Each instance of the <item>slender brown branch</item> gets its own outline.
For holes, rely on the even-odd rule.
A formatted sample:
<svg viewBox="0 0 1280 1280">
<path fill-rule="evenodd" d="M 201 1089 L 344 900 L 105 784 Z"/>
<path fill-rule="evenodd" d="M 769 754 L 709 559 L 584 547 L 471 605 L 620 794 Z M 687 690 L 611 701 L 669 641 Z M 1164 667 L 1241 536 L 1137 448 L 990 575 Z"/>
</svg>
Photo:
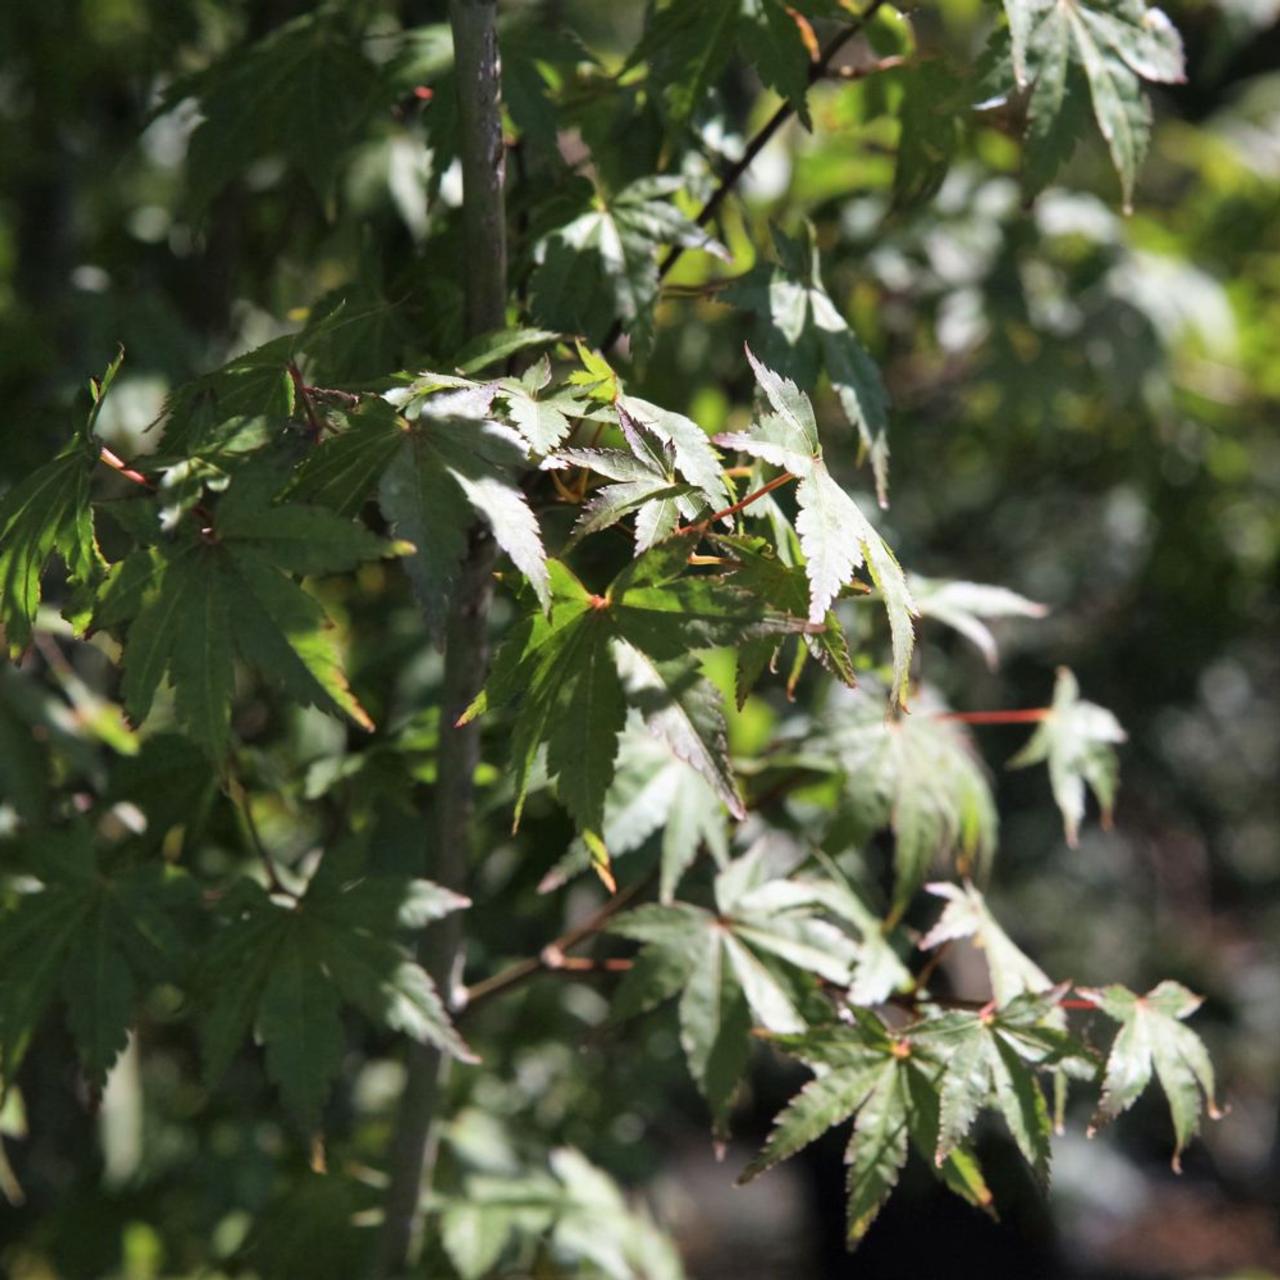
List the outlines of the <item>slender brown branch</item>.
<svg viewBox="0 0 1280 1280">
<path fill-rule="evenodd" d="M 605 924 L 648 886 L 653 877 L 647 877 L 613 895 L 584 922 L 568 930 L 550 943 L 535 957 L 528 957 L 467 988 L 459 1000 L 460 1011 L 468 1010 L 478 1003 L 522 983 L 537 974 L 582 967 L 564 953 L 588 938 L 600 932 Z"/>
<path fill-rule="evenodd" d="M 323 436 L 324 426 L 316 411 L 307 386 L 296 363 L 290 360 L 288 371 L 294 387 L 297 400 L 302 407 L 308 428 L 308 435 L 313 443 L 318 443 Z"/>
<path fill-rule="evenodd" d="M 231 777 L 228 781 L 228 793 L 239 816 L 249 844 L 262 863 L 271 893 L 297 899 L 299 895 L 283 883 L 273 856 L 262 838 L 252 811 L 251 803 L 247 790 L 237 778 Z"/>
<path fill-rule="evenodd" d="M 881 59 L 874 63 L 861 66 L 845 66 L 833 68 L 828 67 L 823 74 L 825 78 L 848 82 L 857 81 L 884 72 L 913 64 L 912 60 L 900 55 L 892 55 Z"/>
<path fill-rule="evenodd" d="M 1052 708 L 1040 708 L 942 713 L 935 717 L 938 720 L 978 725 L 1015 724 L 1036 723 L 1046 720 L 1052 713 Z"/>
<path fill-rule="evenodd" d="M 767 144 L 795 112 L 791 102 L 783 102 L 750 140 L 741 157 L 725 171 L 715 189 L 695 218 L 697 226 L 704 226 L 713 219 L 723 203 Z M 850 41 L 860 32 L 883 5 L 886 0 L 872 0 L 866 11 L 832 37 L 809 68 L 808 78 L 810 85 L 825 77 L 835 59 Z M 664 280 L 685 252 L 686 246 L 673 245 L 659 263 L 658 274 L 659 281 Z M 622 332 L 621 320 L 615 322 L 602 344 L 606 351 L 615 344 Z"/>
</svg>

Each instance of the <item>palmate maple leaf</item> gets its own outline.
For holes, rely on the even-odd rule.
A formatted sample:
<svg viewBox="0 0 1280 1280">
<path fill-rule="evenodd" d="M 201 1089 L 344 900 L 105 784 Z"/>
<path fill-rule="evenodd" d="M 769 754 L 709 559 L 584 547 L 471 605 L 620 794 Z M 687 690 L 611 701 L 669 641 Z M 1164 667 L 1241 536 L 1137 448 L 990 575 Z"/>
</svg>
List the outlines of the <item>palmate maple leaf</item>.
<svg viewBox="0 0 1280 1280">
<path fill-rule="evenodd" d="M 170 538 L 155 537 L 115 566 L 94 613 L 95 626 L 110 629 L 127 625 L 123 688 L 125 707 L 137 724 L 146 719 L 166 673 L 174 690 L 174 706 L 179 724 L 218 762 L 228 749 L 235 660 L 238 656 L 298 700 L 370 728 L 372 722 L 349 688 L 323 607 L 292 576 L 344 571 L 373 558 L 406 554 L 410 546 L 388 541 L 323 507 L 294 503 L 271 505 L 270 472 L 240 478 L 217 507 L 213 529 L 200 533 L 183 524 Z"/>
<path fill-rule="evenodd" d="M 549 561 L 550 607 L 519 622 L 498 653 L 486 688 L 465 712 L 460 724 L 512 702 L 516 707 L 511 739 L 518 823 L 538 750 L 545 742 L 547 770 L 601 869 L 609 858 L 602 834 L 605 798 L 614 776 L 617 747 L 629 704 L 639 709 L 647 724 L 706 779 L 736 814 L 744 812 L 726 756 L 722 715 L 709 701 L 710 689 L 689 661 L 689 654 L 759 633 L 803 630 L 803 621 L 773 611 L 755 597 L 717 579 L 685 572 L 696 533 L 667 539 L 626 565 L 601 596 L 591 592 L 561 561 Z"/>
<path fill-rule="evenodd" d="M 891 549 L 827 469 L 810 400 L 794 383 L 762 365 L 747 348 L 747 355 L 770 410 L 747 431 L 720 434 L 715 441 L 725 447 L 740 450 L 797 476 L 796 500 L 800 509 L 794 525 L 805 557 L 805 569 L 810 585 L 809 621 L 820 624 L 838 595 L 864 564 L 882 597 L 891 632 L 893 676 L 891 700 L 905 702 L 914 640 L 913 620 L 917 612 L 902 569 Z"/>
</svg>

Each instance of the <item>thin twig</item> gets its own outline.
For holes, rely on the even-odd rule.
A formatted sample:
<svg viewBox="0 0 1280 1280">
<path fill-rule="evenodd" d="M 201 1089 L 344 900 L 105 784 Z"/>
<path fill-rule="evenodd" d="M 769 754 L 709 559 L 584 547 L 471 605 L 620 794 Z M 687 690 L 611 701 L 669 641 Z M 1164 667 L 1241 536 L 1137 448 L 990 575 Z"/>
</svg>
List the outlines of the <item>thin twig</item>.
<svg viewBox="0 0 1280 1280">
<path fill-rule="evenodd" d="M 568 930 L 550 943 L 537 955 L 516 962 L 496 974 L 465 989 L 458 1002 L 459 1012 L 470 1009 L 477 1003 L 511 988 L 540 973 L 553 972 L 567 968 L 580 969 L 565 953 L 576 945 L 599 932 L 608 921 L 648 886 L 653 877 L 648 877 L 629 886 L 611 897 L 583 923 Z"/>
<path fill-rule="evenodd" d="M 826 78 L 847 82 L 857 81 L 873 75 L 910 65 L 912 61 L 901 55 L 890 55 L 874 63 L 862 66 L 844 66 L 825 70 L 823 74 Z"/>
<path fill-rule="evenodd" d="M 308 427 L 308 435 L 313 443 L 318 443 L 323 435 L 325 428 L 316 412 L 310 396 L 309 390 L 296 363 L 290 360 L 288 371 L 295 390 L 296 397 L 303 409 Z"/>
<path fill-rule="evenodd" d="M 788 101 L 781 104 L 749 142 L 741 157 L 728 168 L 694 220 L 698 226 L 705 226 L 714 217 L 725 200 L 767 144 L 794 113 L 794 106 Z M 886 0 L 872 0 L 866 11 L 831 38 L 809 69 L 808 78 L 811 85 L 826 76 L 834 60 L 853 37 L 862 31 Z M 686 245 L 673 245 L 659 264 L 658 277 L 660 282 L 668 275 L 685 251 Z M 615 344 L 622 332 L 622 322 L 616 320 L 601 346 L 606 351 Z"/>
<path fill-rule="evenodd" d="M 236 811 L 240 814 L 245 832 L 250 844 L 262 863 L 271 893 L 296 899 L 300 896 L 283 883 L 274 859 L 262 838 L 253 815 L 250 799 L 246 788 L 233 776 L 228 783 L 228 790 Z"/>
</svg>

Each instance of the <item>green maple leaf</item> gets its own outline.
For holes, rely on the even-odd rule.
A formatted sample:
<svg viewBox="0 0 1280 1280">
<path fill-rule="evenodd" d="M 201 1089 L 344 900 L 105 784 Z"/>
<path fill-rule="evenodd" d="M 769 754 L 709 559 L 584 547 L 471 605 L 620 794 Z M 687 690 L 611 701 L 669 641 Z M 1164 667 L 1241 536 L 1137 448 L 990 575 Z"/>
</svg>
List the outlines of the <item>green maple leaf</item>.
<svg viewBox="0 0 1280 1280">
<path fill-rule="evenodd" d="M 1203 1105 L 1214 1120 L 1222 1116 L 1214 1097 L 1214 1070 L 1202 1040 L 1183 1023 L 1200 1005 L 1203 999 L 1176 982 L 1164 981 L 1141 997 L 1121 985 L 1079 991 L 1109 1017 L 1121 1024 L 1106 1061 L 1102 1096 L 1091 1126 L 1090 1134 L 1128 1109 L 1151 1081 L 1153 1070 L 1167 1098 L 1173 1120 L 1176 1142 L 1172 1163 L 1175 1170 L 1180 1172 L 1180 1153 L 1198 1130 Z"/>
<path fill-rule="evenodd" d="M 606 795 L 602 835 L 612 859 L 637 851 L 656 836 L 659 844 L 660 902 L 671 903 L 677 885 L 704 845 L 721 866 L 729 858 L 725 825 L 725 806 L 722 796 L 662 738 L 645 730 L 639 712 L 632 712 L 619 744 L 614 778 Z M 590 860 L 585 844 L 577 841 L 566 856 L 539 882 L 542 893 L 560 887 L 572 876 L 586 869 Z"/>
<path fill-rule="evenodd" d="M 995 851 L 999 817 L 983 766 L 969 735 L 959 724 L 939 718 L 940 707 L 927 691 L 914 715 L 887 721 L 879 701 L 863 692 L 835 696 L 822 713 L 819 745 L 834 757 L 844 778 L 836 821 L 847 841 L 862 845 L 878 830 L 889 827 L 895 835 L 895 868 L 894 911 L 899 914 L 922 884 L 932 865 L 941 857 L 953 858 L 962 872 L 987 870 Z"/>
<path fill-rule="evenodd" d="M 894 554 L 853 501 L 827 470 L 809 398 L 792 383 L 761 364 L 748 349 L 747 354 L 771 411 L 747 432 L 718 435 L 717 443 L 755 456 L 796 476 L 799 513 L 795 522 L 810 586 L 809 621 L 821 624 L 834 600 L 864 564 L 883 599 L 891 631 L 893 659 L 892 701 L 905 702 L 914 641 L 913 620 L 917 612 L 902 570 Z"/>
<path fill-rule="evenodd" d="M 387 520 L 418 549 L 406 562 L 411 582 L 433 628 L 441 626 L 467 550 L 469 530 L 478 516 L 487 524 L 496 541 L 530 583 L 544 606 L 549 602 L 548 570 L 538 523 L 515 476 L 526 464 L 526 443 L 514 429 L 490 416 L 498 387 L 430 373 L 392 395 L 411 424 L 380 480 L 379 503 Z"/>
<path fill-rule="evenodd" d="M 368 1020 L 467 1061 L 475 1060 L 453 1027 L 430 977 L 395 938 L 395 930 L 414 929 L 469 904 L 466 899 L 427 881 L 368 876 L 345 880 L 320 873 L 299 901 L 284 906 L 252 882 L 242 880 L 219 906 L 225 925 L 204 955 L 198 980 L 200 1027 L 209 1082 L 219 1079 L 252 1029 L 264 1047 L 267 1073 L 280 1089 L 285 1103 L 305 1124 L 314 1125 L 340 1066 L 345 1043 L 339 1014 L 345 1002 L 358 1008 Z"/>
<path fill-rule="evenodd" d="M 353 411 L 342 415 L 344 430 L 328 437 L 308 453 L 294 473 L 284 495 L 290 500 L 327 507 L 341 515 L 353 516 L 358 513 L 377 485 L 379 479 L 405 443 L 406 434 L 394 407 L 381 398 L 370 398 Z"/>
<path fill-rule="evenodd" d="M 923 1040 L 917 1041 L 910 1032 L 894 1037 L 874 1016 L 863 1011 L 851 1027 L 823 1028 L 800 1035 L 770 1036 L 774 1045 L 808 1065 L 816 1074 L 779 1115 L 764 1148 L 743 1173 L 739 1182 L 746 1182 L 810 1144 L 829 1129 L 854 1117 L 853 1130 L 845 1157 L 848 1168 L 848 1243 L 855 1246 L 865 1235 L 893 1189 L 912 1145 L 947 1187 L 978 1207 L 989 1210 L 992 1198 L 975 1157 L 965 1144 L 956 1143 L 939 1160 L 940 1093 L 945 1067 Z"/>
<path fill-rule="evenodd" d="M 778 263 L 760 262 L 720 295 L 724 301 L 752 312 L 757 317 L 753 345 L 763 363 L 801 386 L 814 386 L 823 367 L 849 421 L 858 431 L 862 456 L 870 459 L 881 506 L 887 499 L 889 452 L 886 437 L 888 399 L 877 368 L 822 284 L 820 257 L 811 224 L 806 222 L 795 241 L 775 229 L 773 233 Z"/>
<path fill-rule="evenodd" d="M 1086 87 L 1095 117 L 1121 181 L 1126 209 L 1131 203 L 1137 173 L 1150 139 L 1151 113 L 1141 80 L 1178 84 L 1185 77 L 1181 38 L 1164 12 L 1139 0 L 1004 0 L 1011 39 L 1011 64 L 1018 86 L 1030 86 L 1027 141 L 1035 187 L 1043 186 L 1066 149 L 1061 135 L 1081 116 L 1080 101 Z M 1046 164 L 1036 153 L 1049 152 L 1054 159 Z"/>
<path fill-rule="evenodd" d="M 693 420 L 635 397 L 618 395 L 611 411 L 630 449 L 570 448 L 561 450 L 544 466 L 581 466 L 613 482 L 599 488 L 585 505 L 568 544 L 606 528 L 635 513 L 636 553 L 645 551 L 676 531 L 682 517 L 691 522 L 708 508 L 723 509 L 730 501 L 718 459 L 707 437 Z"/>
<path fill-rule="evenodd" d="M 560 389 L 549 395 L 543 394 L 551 382 L 550 358 L 544 356 L 529 367 L 519 378 L 505 378 L 496 383 L 507 404 L 507 416 L 533 454 L 549 455 L 571 432 L 571 418 L 584 416 L 587 405 L 572 392 Z"/>
<path fill-rule="evenodd" d="M 989 669 L 993 671 L 998 667 L 999 655 L 995 636 L 986 624 L 987 620 L 1015 617 L 1042 618 L 1048 611 L 1046 607 L 1004 587 L 957 580 L 930 579 L 909 573 L 908 584 L 922 619 L 932 619 L 953 629 L 972 643 L 982 654 Z"/>
<path fill-rule="evenodd" d="M 927 886 L 930 893 L 945 900 L 947 904 L 937 922 L 919 943 L 920 948 L 926 950 L 958 938 L 970 938 L 981 951 L 986 963 L 996 1004 L 1003 1007 L 1020 996 L 1051 990 L 1053 985 L 1043 971 L 1018 948 L 991 914 L 981 893 L 971 885 L 959 886 L 947 883 L 935 883 Z"/>
<path fill-rule="evenodd" d="M 90 384 L 93 402 L 89 415 L 72 440 L 55 458 L 12 487 L 0 500 L 0 625 L 9 654 L 14 658 L 28 645 L 41 599 L 41 578 L 50 558 L 56 554 L 63 560 L 72 584 L 89 588 L 102 574 L 105 564 L 97 545 L 89 497 L 91 475 L 100 453 L 93 432 L 103 401 L 123 362 L 123 349 L 102 376 Z M 77 625 L 86 619 L 73 618 Z"/>
<path fill-rule="evenodd" d="M 713 535 L 715 542 L 731 557 L 730 580 L 793 614 L 802 615 L 808 610 L 809 586 L 803 564 L 792 564 L 782 558 L 788 547 L 787 539 L 778 539 L 782 554 L 761 537 Z M 788 696 L 792 695 L 802 670 L 806 653 L 815 657 L 832 674 L 851 688 L 857 681 L 845 633 L 834 611 L 828 610 L 822 631 L 803 634 L 787 685 Z M 738 645 L 735 676 L 735 698 L 740 709 L 765 670 L 774 668 L 783 641 L 764 636 Z"/>
<path fill-rule="evenodd" d="M 543 238 L 537 249 L 538 263 L 530 279 L 532 313 L 539 322 L 563 331 L 581 333 L 596 343 L 619 321 L 637 349 L 644 350 L 651 339 L 652 313 L 659 289 L 657 250 L 665 245 L 698 250 L 728 259 L 724 247 L 671 204 L 668 198 L 684 186 L 680 177 L 654 176 L 640 179 L 609 198 L 598 194 L 593 207 Z"/>
<path fill-rule="evenodd" d="M 970 1131 L 980 1110 L 990 1106 L 1000 1113 L 1018 1147 L 1043 1186 L 1048 1183 L 1053 1125 L 1046 1099 L 1036 1073 L 1071 1058 L 1088 1064 L 1087 1055 L 1061 1030 L 1059 1004 L 1066 985 L 1045 992 L 1018 996 L 1002 1008 L 974 1012 L 952 1011 L 926 1020 L 912 1034 L 946 1062 L 941 1082 L 939 1132 L 935 1161 L 941 1163 Z"/>
<path fill-rule="evenodd" d="M 650 79 L 661 87 L 661 96 L 670 117 L 679 123 L 688 120 L 703 104 L 720 79 L 735 47 L 752 63 L 763 82 L 788 100 L 807 128 L 810 123 L 806 99 L 812 62 L 801 18 L 849 16 L 831 0 L 802 0 L 794 5 L 778 0 L 672 0 L 652 10 L 646 32 L 626 63 L 628 69 L 647 63 Z"/>
<path fill-rule="evenodd" d="M 1085 812 L 1086 785 L 1092 791 L 1101 808 L 1103 825 L 1109 827 L 1119 774 L 1115 746 L 1126 741 L 1127 735 L 1112 712 L 1096 704 L 1079 699 L 1079 686 L 1073 673 L 1065 667 L 1058 670 L 1052 706 L 1021 751 L 1009 761 L 1009 766 L 1016 768 L 1047 762 L 1053 796 L 1062 814 L 1067 842 L 1073 847 L 1077 846 L 1079 827 Z"/>
<path fill-rule="evenodd" d="M 194 889 L 184 873 L 154 866 L 107 872 L 100 867 L 87 828 L 79 828 L 30 836 L 30 865 L 43 889 L 21 895 L 15 908 L 5 913 L 0 931 L 0 1075 L 10 1081 L 47 1007 L 61 994 L 67 1022 L 89 1082 L 100 1088 L 126 1042 L 136 1000 L 155 982 L 171 978 L 184 948 L 183 929 L 176 915 L 193 903 Z"/>
<path fill-rule="evenodd" d="M 461 1195 L 448 1197 L 441 1203 L 441 1237 L 451 1263 L 465 1280 L 477 1280 L 490 1274 L 514 1240 L 540 1239 L 548 1235 L 556 1258 L 568 1264 L 585 1264 L 592 1274 L 660 1280 L 685 1280 L 676 1249 L 646 1215 L 632 1210 L 617 1183 L 573 1148 L 558 1148 L 549 1155 L 550 1174 L 538 1170 L 506 1177 L 486 1172 L 465 1177 Z"/>
<path fill-rule="evenodd" d="M 618 738 L 624 726 L 629 696 L 653 729 L 698 770 L 739 813 L 742 807 L 724 753 L 721 728 L 707 707 L 707 690 L 686 664 L 690 652 L 730 643 L 760 631 L 796 629 L 797 620 L 773 613 L 752 596 L 718 580 L 684 573 L 692 546 L 690 537 L 668 539 L 631 562 L 600 596 L 589 591 L 562 562 L 549 561 L 550 606 L 545 616 L 536 613 L 519 624 L 499 651 L 486 689 L 465 713 L 462 722 L 511 702 L 518 702 L 512 733 L 517 822 L 540 745 L 547 743 L 547 771 L 601 867 L 608 858 L 602 835 L 605 799 L 614 775 Z M 624 643 L 630 694 L 620 676 L 617 647 Z"/>
<path fill-rule="evenodd" d="M 825 917 L 811 894 L 795 892 L 787 881 L 773 878 L 759 848 L 723 868 L 715 881 L 715 912 L 686 903 L 645 906 L 624 914 L 610 926 L 611 931 L 645 944 L 617 994 L 618 1009 L 630 1015 L 652 1008 L 679 993 L 681 1039 L 690 1071 L 711 1108 L 717 1134 L 726 1132 L 728 1115 L 746 1060 L 752 1021 L 774 1032 L 799 1032 L 806 1025 L 787 981 L 778 971 L 779 963 L 839 984 L 848 984 L 859 955 L 853 941 Z"/>
<path fill-rule="evenodd" d="M 166 672 L 174 689 L 176 718 L 215 761 L 225 754 L 229 733 L 235 657 L 240 656 L 299 701 L 347 718 L 368 729 L 372 724 L 348 686 L 328 631 L 332 628 L 321 606 L 289 576 L 342 571 L 379 556 L 404 554 L 405 545 L 391 543 L 322 507 L 300 504 L 267 505 L 261 485 L 247 477 L 217 506 L 214 529 L 202 534 L 183 528 L 175 538 L 133 551 L 104 591 L 94 621 L 105 628 L 129 622 L 124 657 L 123 703 L 136 724 L 145 720 Z"/>
<path fill-rule="evenodd" d="M 365 57 L 360 41 L 336 11 L 321 10 L 284 24 L 253 45 L 235 50 L 198 75 L 181 80 L 168 92 L 162 110 L 195 96 L 205 118 L 190 138 L 187 168 L 189 196 L 196 209 L 204 209 L 218 192 L 257 158 L 281 155 L 305 175 L 321 199 L 327 199 L 344 153 L 365 134 L 377 111 L 390 103 L 374 64 Z"/>
</svg>

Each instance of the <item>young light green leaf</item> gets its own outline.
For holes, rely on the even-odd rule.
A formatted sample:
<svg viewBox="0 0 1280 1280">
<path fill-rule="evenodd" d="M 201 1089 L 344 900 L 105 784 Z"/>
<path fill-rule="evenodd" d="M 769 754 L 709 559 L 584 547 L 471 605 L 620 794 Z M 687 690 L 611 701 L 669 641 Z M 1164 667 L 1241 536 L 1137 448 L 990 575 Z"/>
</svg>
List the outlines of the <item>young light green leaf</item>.
<svg viewBox="0 0 1280 1280">
<path fill-rule="evenodd" d="M 847 418 L 858 433 L 861 454 L 871 462 L 880 504 L 886 503 L 888 491 L 888 445 L 884 436 L 888 422 L 888 397 L 876 366 L 824 287 L 812 225 L 805 223 L 800 238 L 793 241 L 774 228 L 773 241 L 778 259 L 775 265 L 761 262 L 721 293 L 722 300 L 754 313 L 756 320 L 753 344 L 764 365 L 776 370 L 801 387 L 814 387 L 820 367 L 825 369 Z"/>
<path fill-rule="evenodd" d="M 826 468 L 811 405 L 795 384 L 762 365 L 748 349 L 747 354 L 759 383 L 773 411 L 747 433 L 729 433 L 716 438 L 722 446 L 739 449 L 791 472 L 799 479 L 796 496 L 800 510 L 795 523 L 810 584 L 809 621 L 820 624 L 834 600 L 864 564 L 881 595 L 890 625 L 893 656 L 892 701 L 905 704 L 914 639 L 913 620 L 917 612 L 902 570 L 894 554 Z"/>
<path fill-rule="evenodd" d="M 1199 1129 L 1202 1102 L 1213 1120 L 1222 1117 L 1214 1096 L 1214 1068 L 1201 1039 L 1183 1023 L 1200 1005 L 1203 1000 L 1176 982 L 1164 981 L 1142 997 L 1117 984 L 1101 989 L 1081 989 L 1080 994 L 1094 1003 L 1105 1015 L 1121 1024 L 1107 1059 L 1101 1100 L 1091 1125 L 1090 1134 L 1128 1109 L 1149 1084 L 1153 1069 L 1167 1098 L 1173 1120 L 1176 1142 L 1172 1162 L 1175 1171 L 1180 1171 L 1180 1153 Z"/>
<path fill-rule="evenodd" d="M 953 939 L 970 938 L 981 951 L 986 962 L 996 1004 L 1003 1007 L 1020 995 L 1050 990 L 1053 985 L 1043 971 L 1015 945 L 991 914 L 981 893 L 970 884 L 959 886 L 947 883 L 935 883 L 925 886 L 930 893 L 945 900 L 947 904 L 940 918 L 919 944 L 925 951 Z"/>
<path fill-rule="evenodd" d="M 844 778 L 835 827 L 846 842 L 862 845 L 878 830 L 889 826 L 895 834 L 895 871 L 894 910 L 900 914 L 939 857 L 951 857 L 962 874 L 985 873 L 995 852 L 999 817 L 986 775 L 969 734 L 957 723 L 940 718 L 941 705 L 927 688 L 914 715 L 888 721 L 879 700 L 862 692 L 837 691 L 823 711 L 814 745 L 832 753 Z"/>
<path fill-rule="evenodd" d="M 1131 205 L 1137 171 L 1145 155 L 1150 135 L 1151 113 L 1140 79 L 1173 84 L 1183 80 L 1184 62 L 1180 37 L 1165 13 L 1138 0 L 1004 0 L 1012 41 L 1012 63 L 1019 85 L 1031 84 L 1028 131 L 1029 148 L 1049 146 L 1059 153 L 1057 118 L 1077 109 L 1070 100 L 1086 83 L 1096 119 L 1119 174 L 1126 208 Z M 1051 177 L 1052 166 L 1039 165 L 1037 171 Z M 1084 76 L 1071 74 L 1078 67 Z"/>
<path fill-rule="evenodd" d="M 909 573 L 908 584 L 922 619 L 933 619 L 951 628 L 966 638 L 981 652 L 989 669 L 993 671 L 998 668 L 999 654 L 995 638 L 985 620 L 1014 617 L 1043 618 L 1048 611 L 1046 607 L 1003 587 L 956 580 L 929 579 Z"/>
<path fill-rule="evenodd" d="M 1047 761 L 1052 792 L 1063 817 L 1066 840 L 1071 847 L 1077 846 L 1080 821 L 1084 818 L 1086 785 L 1092 791 L 1101 809 L 1104 828 L 1109 825 L 1119 775 L 1115 746 L 1128 738 L 1115 716 L 1105 708 L 1080 699 L 1078 682 L 1070 669 L 1059 668 L 1052 706 L 1024 747 L 1009 762 L 1009 767 L 1020 768 Z"/>
</svg>

